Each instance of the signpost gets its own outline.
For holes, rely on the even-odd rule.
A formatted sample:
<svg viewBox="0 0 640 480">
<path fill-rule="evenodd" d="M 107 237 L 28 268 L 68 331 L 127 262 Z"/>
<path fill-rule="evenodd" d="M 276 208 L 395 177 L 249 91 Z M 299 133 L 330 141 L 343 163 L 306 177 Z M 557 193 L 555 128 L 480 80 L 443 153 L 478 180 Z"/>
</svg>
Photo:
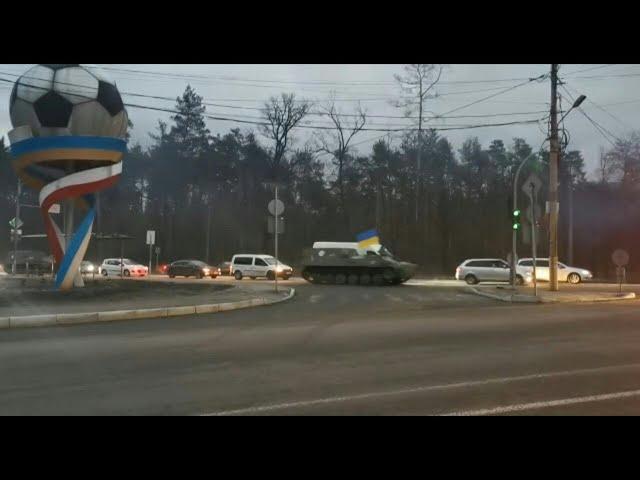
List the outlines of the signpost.
<svg viewBox="0 0 640 480">
<path fill-rule="evenodd" d="M 622 249 L 618 249 L 613 252 L 612 257 L 613 261 L 616 266 L 616 270 L 619 287 L 619 295 L 622 295 L 621 289 L 621 285 L 626 279 L 626 268 L 625 268 L 629 261 L 629 253 Z"/>
<path fill-rule="evenodd" d="M 533 172 L 525 182 L 523 186 L 523 190 L 530 200 L 530 206 L 528 210 L 531 226 L 531 236 L 532 250 L 533 268 L 534 296 L 537 296 L 537 286 L 536 263 L 536 227 L 537 219 L 535 214 L 539 212 L 536 203 L 536 196 L 542 186 L 542 182 Z"/>
<path fill-rule="evenodd" d="M 274 232 L 275 240 L 274 244 L 275 250 L 275 288 L 276 294 L 278 291 L 278 245 L 279 225 L 280 221 L 279 216 L 283 213 L 285 208 L 283 202 L 278 199 L 278 188 L 279 186 L 277 182 L 272 184 L 274 188 L 274 194 L 275 198 L 269 202 L 268 206 L 268 210 L 271 215 L 275 217 L 274 226 Z"/>
<path fill-rule="evenodd" d="M 155 243 L 155 231 L 153 230 L 148 230 L 147 233 L 146 238 L 146 242 L 148 246 L 149 244 L 149 261 L 148 270 L 149 274 L 151 273 L 152 269 L 152 249 Z"/>
</svg>

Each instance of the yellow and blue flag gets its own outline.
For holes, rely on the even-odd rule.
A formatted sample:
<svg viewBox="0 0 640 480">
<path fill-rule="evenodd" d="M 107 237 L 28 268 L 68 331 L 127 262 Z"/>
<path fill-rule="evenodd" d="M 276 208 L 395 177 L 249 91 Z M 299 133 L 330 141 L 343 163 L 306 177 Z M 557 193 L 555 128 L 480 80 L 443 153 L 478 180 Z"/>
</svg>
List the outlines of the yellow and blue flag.
<svg viewBox="0 0 640 480">
<path fill-rule="evenodd" d="M 367 247 L 372 245 L 376 245 L 380 243 L 379 240 L 378 233 L 375 229 L 371 229 L 356 235 L 356 238 L 358 242 L 358 247 L 363 249 Z"/>
</svg>

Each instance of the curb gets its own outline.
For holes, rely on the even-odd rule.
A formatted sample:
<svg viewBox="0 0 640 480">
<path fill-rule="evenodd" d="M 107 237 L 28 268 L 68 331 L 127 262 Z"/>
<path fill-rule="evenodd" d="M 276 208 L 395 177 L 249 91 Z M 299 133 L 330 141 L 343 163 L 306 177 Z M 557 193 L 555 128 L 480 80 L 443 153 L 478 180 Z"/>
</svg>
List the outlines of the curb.
<svg viewBox="0 0 640 480">
<path fill-rule="evenodd" d="M 479 290 L 473 287 L 469 287 L 469 290 L 473 293 L 480 296 L 493 299 L 504 302 L 513 303 L 540 303 L 543 301 L 538 297 L 534 297 L 525 295 L 513 294 L 505 296 L 496 295 Z"/>
<path fill-rule="evenodd" d="M 527 295 L 513 294 L 505 296 L 502 296 L 484 292 L 473 287 L 469 287 L 470 291 L 477 295 L 509 303 L 571 303 L 594 302 L 602 302 L 634 299 L 636 298 L 636 294 L 632 292 L 620 296 L 608 297 L 590 297 L 586 296 L 580 297 L 561 298 L 535 297 Z"/>
<path fill-rule="evenodd" d="M 608 297 L 601 297 L 597 298 L 589 297 L 576 297 L 569 299 L 560 299 L 542 298 L 542 303 L 570 303 L 593 302 L 603 302 L 625 300 L 635 299 L 637 294 L 630 292 L 620 296 Z"/>
<path fill-rule="evenodd" d="M 238 301 L 213 304 L 152 308 L 132 310 L 120 310 L 97 312 L 37 315 L 6 317 L 0 317 L 0 329 L 23 328 L 62 325 L 67 325 L 106 322 L 125 320 L 155 318 L 165 318 L 197 314 L 214 313 L 275 304 L 290 300 L 295 294 L 295 288 L 290 288 L 287 297 L 271 300 L 261 297 Z"/>
</svg>

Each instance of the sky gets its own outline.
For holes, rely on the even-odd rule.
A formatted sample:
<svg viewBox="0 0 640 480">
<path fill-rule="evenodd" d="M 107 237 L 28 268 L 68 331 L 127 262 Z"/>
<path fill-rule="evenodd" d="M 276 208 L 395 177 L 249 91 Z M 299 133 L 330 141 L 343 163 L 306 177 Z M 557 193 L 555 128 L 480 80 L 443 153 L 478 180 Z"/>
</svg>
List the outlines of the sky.
<svg viewBox="0 0 640 480">
<path fill-rule="evenodd" d="M 126 104 L 158 108 L 172 108 L 176 101 L 150 98 L 141 95 L 176 98 L 189 84 L 207 101 L 207 114 L 232 120 L 206 120 L 212 134 L 224 134 L 232 128 L 257 129 L 256 125 L 241 122 L 259 122 L 260 108 L 269 97 L 283 93 L 295 93 L 297 98 L 324 104 L 333 91 L 340 114 L 352 114 L 360 104 L 369 116 L 366 128 L 379 130 L 404 128 L 412 122 L 401 117 L 404 112 L 393 105 L 400 92 L 393 74 L 403 74 L 403 65 L 361 64 L 331 65 L 223 64 L 119 64 L 115 65 L 98 65 L 116 82 Z M 443 115 L 438 119 L 430 119 L 424 126 L 455 129 L 439 132 L 447 137 L 457 151 L 465 139 L 475 135 L 486 148 L 493 139 L 502 139 L 508 147 L 514 137 L 522 137 L 536 150 L 546 136 L 547 121 L 515 125 L 468 127 L 489 124 L 542 119 L 548 113 L 550 101 L 550 81 L 546 79 L 540 82 L 527 80 L 550 72 L 550 64 L 501 64 L 454 64 L 445 66 L 435 91 L 439 96 L 426 102 L 427 115 Z M 596 168 L 601 147 L 610 148 L 612 142 L 640 127 L 640 64 L 561 64 L 559 74 L 565 85 L 560 88 L 563 109 L 568 108 L 572 99 L 583 93 L 588 98 L 581 107 L 587 116 L 575 109 L 566 117 L 564 126 L 571 136 L 568 149 L 582 151 L 589 174 Z M 169 121 L 170 113 L 129 106 L 128 111 L 134 127 L 131 133 L 132 141 L 148 147 L 159 120 Z M 359 153 L 366 154 L 377 139 L 385 137 L 398 144 L 400 134 L 374 130 L 361 132 L 352 140 Z M 3 80 L 0 84 L 0 137 L 12 129 L 8 111 L 12 83 Z M 14 80 L 33 65 L 21 64 L 0 64 L 0 79 Z M 311 140 L 312 129 L 295 129 L 295 148 Z M 307 122 L 314 125 L 329 125 L 326 116 L 309 116 Z"/>
</svg>

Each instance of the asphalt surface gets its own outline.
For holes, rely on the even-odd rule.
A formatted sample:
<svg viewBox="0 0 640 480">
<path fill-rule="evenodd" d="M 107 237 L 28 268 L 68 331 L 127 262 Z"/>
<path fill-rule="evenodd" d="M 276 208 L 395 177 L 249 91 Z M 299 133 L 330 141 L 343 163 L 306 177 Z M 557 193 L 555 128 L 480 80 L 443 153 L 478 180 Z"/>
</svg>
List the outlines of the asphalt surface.
<svg viewBox="0 0 640 480">
<path fill-rule="evenodd" d="M 568 305 L 510 305 L 470 294 L 456 281 L 418 281 L 398 287 L 315 286 L 293 279 L 285 284 L 295 286 L 298 294 L 290 301 L 277 305 L 221 314 L 61 327 L 0 331 L 0 415 L 440 415 L 444 414 L 609 415 L 640 414 L 640 301 Z"/>
</svg>

